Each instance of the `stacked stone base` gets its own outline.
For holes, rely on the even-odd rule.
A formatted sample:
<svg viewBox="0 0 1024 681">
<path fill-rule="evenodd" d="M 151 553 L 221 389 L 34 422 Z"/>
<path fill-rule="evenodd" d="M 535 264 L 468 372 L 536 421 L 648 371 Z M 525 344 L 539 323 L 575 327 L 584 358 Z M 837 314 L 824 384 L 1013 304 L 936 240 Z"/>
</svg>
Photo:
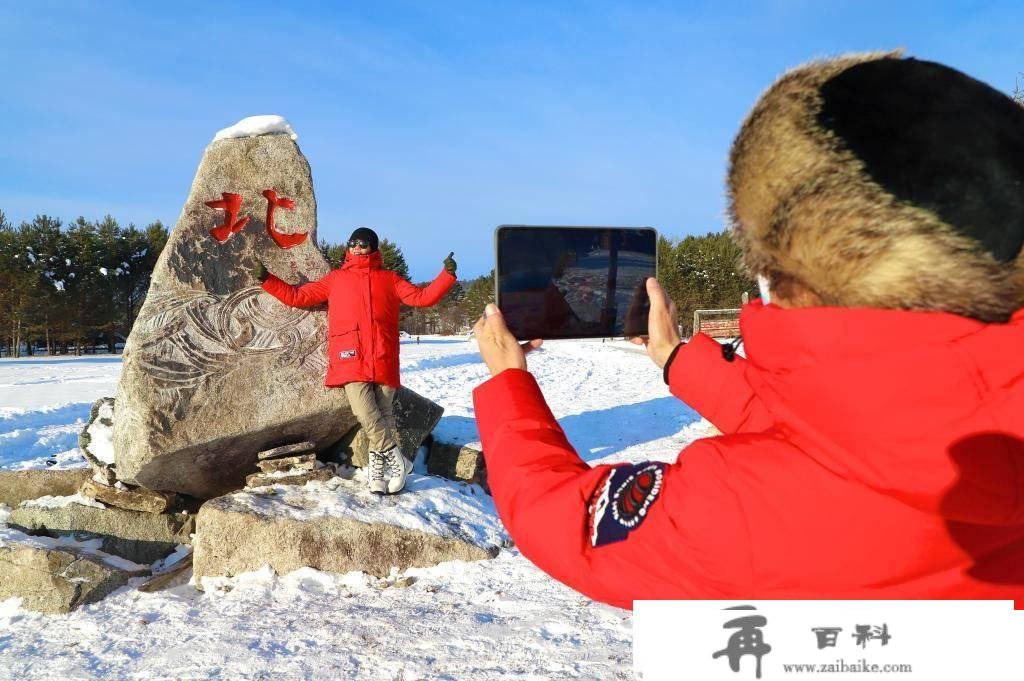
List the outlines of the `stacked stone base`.
<svg viewBox="0 0 1024 681">
<path fill-rule="evenodd" d="M 383 579 L 396 568 L 426 567 L 453 560 L 474 561 L 495 557 L 498 543 L 483 545 L 448 529 L 425 531 L 379 521 L 369 522 L 358 512 L 329 516 L 314 510 L 324 494 L 337 495 L 329 500 L 332 508 L 372 509 L 374 518 L 381 502 L 357 480 L 333 477 L 331 469 L 297 470 L 297 474 L 331 479 L 297 486 L 281 484 L 292 480 L 268 481 L 268 485 L 209 500 L 194 514 L 185 511 L 154 513 L 117 508 L 81 495 L 61 498 L 52 496 L 23 502 L 6 516 L 7 526 L 0 524 L 0 601 L 19 596 L 23 607 L 47 613 L 62 613 L 95 602 L 124 585 L 150 590 L 180 583 L 187 579 L 186 557 L 170 573 L 154 575 L 150 581 L 131 579 L 152 574 L 152 565 L 185 544 L 193 546 L 191 558 L 195 585 L 201 589 L 204 576 L 231 576 L 270 565 L 279 575 L 304 567 L 341 573 L 358 570 Z M 137 498 L 138 490 L 100 489 L 101 495 L 131 504 L 151 504 L 163 497 Z M 407 491 L 412 506 L 419 507 L 414 491 Z M 87 482 L 84 486 L 96 493 L 96 482 Z M 61 476 L 54 476 L 54 482 L 63 484 Z"/>
<path fill-rule="evenodd" d="M 194 513 L 168 510 L 173 497 L 148 490 L 111 487 L 97 482 L 88 468 L 67 471 L 37 470 L 12 472 L 0 470 L 0 490 L 7 490 L 0 502 L 15 507 L 5 515 L 6 525 L 0 524 L 0 600 L 19 596 L 24 608 L 47 613 L 65 613 L 85 604 L 96 602 L 132 579 L 151 574 L 150 565 L 165 558 L 183 544 L 190 544 L 194 525 Z M 144 508 L 150 512 L 116 507 L 113 503 Z"/>
</svg>

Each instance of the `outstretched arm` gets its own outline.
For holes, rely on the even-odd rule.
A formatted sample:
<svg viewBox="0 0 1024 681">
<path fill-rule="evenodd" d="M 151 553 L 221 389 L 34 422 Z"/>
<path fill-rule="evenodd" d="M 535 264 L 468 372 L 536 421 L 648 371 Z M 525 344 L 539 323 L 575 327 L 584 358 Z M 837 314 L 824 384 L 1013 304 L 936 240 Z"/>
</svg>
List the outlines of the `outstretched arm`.
<svg viewBox="0 0 1024 681">
<path fill-rule="evenodd" d="M 266 280 L 262 283 L 262 288 L 286 305 L 294 307 L 308 307 L 321 304 L 327 301 L 330 288 L 330 282 L 333 272 L 317 280 L 301 285 L 290 285 L 274 275 L 268 273 Z"/>
<path fill-rule="evenodd" d="M 744 522 L 734 493 L 728 487 L 724 461 L 713 446 L 705 444 L 686 449 L 675 464 L 652 462 L 590 468 L 575 452 L 549 410 L 532 375 L 522 369 L 507 369 L 474 390 L 474 406 L 493 496 L 501 519 L 521 552 L 549 575 L 594 599 L 629 609 L 635 599 L 729 598 L 743 592 L 749 582 L 749 549 Z"/>
<path fill-rule="evenodd" d="M 482 356 L 493 377 L 474 391 L 474 405 L 492 492 L 501 519 L 523 554 L 553 577 L 595 599 L 628 608 L 634 599 L 695 598 L 723 598 L 740 592 L 749 581 L 749 542 L 735 493 L 727 486 L 728 473 L 717 449 L 706 441 L 685 451 L 675 465 L 654 462 L 632 465 L 591 467 L 579 458 L 551 413 L 533 376 L 526 371 L 526 352 L 540 346 L 539 339 L 520 345 L 509 332 L 498 309 L 491 303 L 473 329 Z"/>
<path fill-rule="evenodd" d="M 402 303 L 415 307 L 429 307 L 439 302 L 450 289 L 456 280 L 454 275 L 442 270 L 436 278 L 426 287 L 422 288 L 415 286 L 394 272 L 394 283 L 395 291 Z"/>
</svg>

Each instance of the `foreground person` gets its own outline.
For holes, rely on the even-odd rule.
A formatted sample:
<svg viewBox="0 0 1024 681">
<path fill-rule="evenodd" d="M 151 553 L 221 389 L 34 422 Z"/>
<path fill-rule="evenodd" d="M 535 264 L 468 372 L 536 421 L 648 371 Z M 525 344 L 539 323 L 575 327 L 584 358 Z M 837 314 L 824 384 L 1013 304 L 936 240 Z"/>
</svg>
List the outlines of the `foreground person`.
<svg viewBox="0 0 1024 681">
<path fill-rule="evenodd" d="M 402 490 L 413 464 L 401 452 L 392 407 L 395 394 L 399 386 L 399 335 L 398 324 L 400 303 L 418 307 L 429 307 L 440 301 L 456 281 L 456 264 L 451 253 L 444 261 L 444 268 L 427 288 L 419 288 L 392 271 L 384 269 L 377 234 L 364 226 L 352 232 L 343 265 L 320 279 L 300 286 L 293 286 L 270 274 L 258 260 L 254 272 L 264 289 L 286 305 L 300 308 L 328 303 L 329 365 L 325 383 L 329 387 L 343 387 L 354 414 L 369 439 L 368 489 L 375 494 L 394 494 Z"/>
<path fill-rule="evenodd" d="M 692 443 L 671 463 L 589 466 L 576 454 L 548 408 L 521 349 L 492 305 L 475 329 L 480 351 L 493 377 L 473 392 L 492 493 L 502 519 L 522 553 L 558 580 L 597 600 L 628 608 L 637 599 L 1013 599 L 1024 608 L 1024 195 L 1024 109 L 994 89 L 942 65 L 875 54 L 814 63 L 788 72 L 761 97 L 734 142 L 728 180 L 734 236 L 767 295 L 740 313 L 747 358 L 736 357 L 702 334 L 680 345 L 673 310 L 656 281 L 648 280 L 651 304 L 647 349 L 673 393 L 696 409 L 724 434 Z"/>
</svg>

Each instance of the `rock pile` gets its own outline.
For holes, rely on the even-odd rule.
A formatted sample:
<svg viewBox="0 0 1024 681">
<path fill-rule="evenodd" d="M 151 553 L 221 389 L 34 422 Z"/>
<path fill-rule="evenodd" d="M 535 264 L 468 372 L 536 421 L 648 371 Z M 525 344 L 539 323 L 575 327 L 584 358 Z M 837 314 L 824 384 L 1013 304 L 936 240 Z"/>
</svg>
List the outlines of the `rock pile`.
<svg viewBox="0 0 1024 681">
<path fill-rule="evenodd" d="M 257 466 L 261 472 L 251 474 L 246 477 L 246 487 L 252 488 L 277 484 L 300 485 L 313 480 L 327 480 L 334 476 L 333 472 L 317 460 L 313 443 L 309 441 L 274 448 L 259 452 L 257 456 Z"/>
<path fill-rule="evenodd" d="M 9 513 L 3 513 L 6 524 L 0 524 L 0 600 L 13 596 L 21 597 L 23 607 L 49 613 L 68 612 L 81 605 L 94 602 L 133 579 L 150 574 L 150 566 L 190 543 L 194 527 L 194 514 L 180 508 L 181 500 L 171 495 L 139 489 L 130 489 L 120 483 L 109 486 L 90 477 L 91 468 L 74 471 L 79 487 L 77 493 L 68 494 L 66 471 L 39 470 L 18 472 L 0 472 L 0 480 L 9 477 L 27 478 L 34 483 Z"/>
<path fill-rule="evenodd" d="M 110 507 L 81 495 L 64 497 L 46 497 L 24 502 L 12 511 L 8 521 L 11 527 L 29 534 L 56 536 L 70 536 L 76 539 L 100 539 L 100 550 L 140 564 L 149 564 L 170 554 L 181 544 L 191 544 L 190 536 L 194 529 L 194 515 L 185 511 L 169 513 L 150 513 Z"/>
</svg>

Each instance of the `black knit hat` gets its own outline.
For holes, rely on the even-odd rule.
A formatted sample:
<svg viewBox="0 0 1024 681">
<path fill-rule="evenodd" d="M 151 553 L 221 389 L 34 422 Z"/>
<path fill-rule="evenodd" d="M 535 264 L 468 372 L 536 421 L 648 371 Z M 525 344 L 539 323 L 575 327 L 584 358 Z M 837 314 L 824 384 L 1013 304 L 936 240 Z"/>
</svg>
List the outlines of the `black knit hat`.
<svg viewBox="0 0 1024 681">
<path fill-rule="evenodd" d="M 948 311 L 986 321 L 1005 321 L 1024 301 L 1024 108 L 993 88 L 941 64 L 904 58 L 898 53 L 852 55 L 812 63 L 787 72 L 763 95 L 743 125 L 731 152 L 729 190 L 734 234 L 743 249 L 745 262 L 754 273 L 766 275 L 775 287 L 792 283 L 812 292 L 824 305 Z"/>
<path fill-rule="evenodd" d="M 349 239 L 350 241 L 354 239 L 360 239 L 368 242 L 372 253 L 379 249 L 379 241 L 378 236 L 372 229 L 365 227 L 359 227 L 353 231 Z"/>
</svg>

